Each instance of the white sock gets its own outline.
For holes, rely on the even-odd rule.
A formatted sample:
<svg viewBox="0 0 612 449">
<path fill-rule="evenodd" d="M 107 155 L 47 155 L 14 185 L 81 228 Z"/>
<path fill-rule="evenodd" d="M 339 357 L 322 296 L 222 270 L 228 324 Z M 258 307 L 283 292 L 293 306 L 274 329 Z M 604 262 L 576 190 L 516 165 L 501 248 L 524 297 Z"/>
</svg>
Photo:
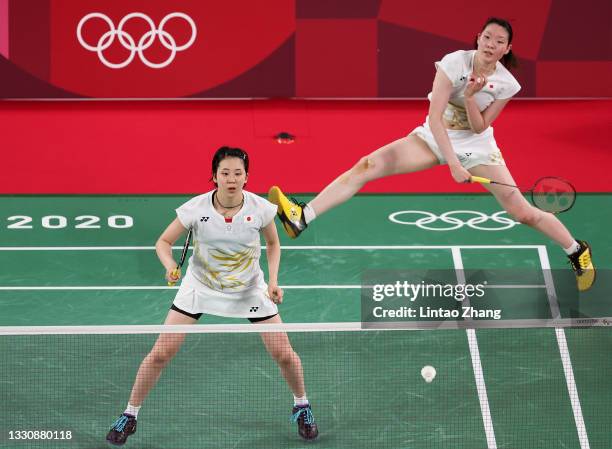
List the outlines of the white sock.
<svg viewBox="0 0 612 449">
<path fill-rule="evenodd" d="M 141 406 L 134 406 L 128 403 L 127 407 L 124 412 L 125 414 L 129 414 L 137 418 L 139 410 L 140 410 Z"/>
<path fill-rule="evenodd" d="M 564 248 L 565 253 L 568 255 L 570 255 L 576 252 L 580 249 L 580 245 L 577 241 L 573 241 L 575 242 L 567 248 Z"/>
<path fill-rule="evenodd" d="M 309 402 L 306 395 L 305 395 L 302 397 L 296 397 L 294 394 L 294 405 L 299 406 L 309 405 Z"/>
<path fill-rule="evenodd" d="M 308 203 L 303 209 L 303 210 L 305 221 L 308 224 L 313 220 L 316 218 L 316 213 L 312 207 Z"/>
</svg>

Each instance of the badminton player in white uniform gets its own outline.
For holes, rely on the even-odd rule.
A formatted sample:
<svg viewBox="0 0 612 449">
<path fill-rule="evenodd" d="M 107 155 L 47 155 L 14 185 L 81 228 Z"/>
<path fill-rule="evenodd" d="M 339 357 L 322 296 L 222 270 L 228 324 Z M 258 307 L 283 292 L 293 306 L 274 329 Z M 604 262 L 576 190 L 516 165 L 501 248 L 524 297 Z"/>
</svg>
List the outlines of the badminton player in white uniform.
<svg viewBox="0 0 612 449">
<path fill-rule="evenodd" d="M 212 177 L 217 189 L 191 199 L 176 210 L 177 217 L 161 235 L 156 245 L 157 254 L 166 271 L 166 277 L 169 282 L 177 282 L 180 277 L 172 252 L 172 245 L 191 227 L 194 249 L 186 272 L 164 324 L 195 324 L 202 314 L 207 314 L 248 319 L 254 323 L 282 323 L 276 304 L 282 302 L 283 292 L 278 285 L 278 274 L 280 258 L 280 244 L 274 221 L 277 207 L 264 199 L 243 189 L 248 177 L 249 161 L 247 153 L 238 148 L 222 147 L 215 153 L 212 163 Z M 121 446 L 136 429 L 137 416 L 142 403 L 165 367 L 179 349 L 184 339 L 185 334 L 160 334 L 153 348 L 140 365 L 126 410 L 113 425 L 107 435 L 107 441 Z M 318 431 L 305 391 L 303 373 L 299 356 L 294 351 L 285 332 L 269 332 L 260 334 L 265 347 L 277 363 L 294 396 L 293 419 L 297 424 L 300 437 L 311 440 L 317 437 Z M 260 234 L 265 238 L 268 264 L 268 283 L 266 284 L 259 262 L 261 249 Z"/>
<path fill-rule="evenodd" d="M 308 204 L 290 201 L 276 185 L 270 189 L 269 199 L 278 206 L 278 214 L 288 235 L 294 239 L 317 217 L 355 195 L 365 183 L 382 177 L 425 170 L 446 163 L 455 182 L 469 182 L 472 175 L 491 179 L 507 184 L 516 185 L 496 143 L 491 125 L 514 95 L 520 90 L 520 85 L 508 70 L 517 64 L 512 52 L 513 29 L 507 20 L 490 17 L 477 37 L 474 50 L 453 52 L 443 57 L 436 65 L 437 71 L 429 98 L 429 114 L 424 124 L 416 128 L 407 136 L 391 143 L 360 159 L 354 166 L 331 183 Z M 562 247 L 568 256 L 575 273 L 579 290 L 587 290 L 594 283 L 595 275 L 590 246 L 586 242 L 576 240 L 556 216 L 533 207 L 517 189 L 488 183 L 487 187 L 504 209 L 517 220 L 543 233 Z"/>
</svg>

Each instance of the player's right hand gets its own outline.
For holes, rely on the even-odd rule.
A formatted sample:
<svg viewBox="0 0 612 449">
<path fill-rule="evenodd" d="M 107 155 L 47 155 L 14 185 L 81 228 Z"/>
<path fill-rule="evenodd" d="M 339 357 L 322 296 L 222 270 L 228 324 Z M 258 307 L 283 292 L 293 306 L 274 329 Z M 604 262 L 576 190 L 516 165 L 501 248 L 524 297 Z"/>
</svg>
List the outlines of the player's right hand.
<svg viewBox="0 0 612 449">
<path fill-rule="evenodd" d="M 181 269 L 175 266 L 175 267 L 166 271 L 166 280 L 167 280 L 169 284 L 175 284 L 181 277 Z"/>
<path fill-rule="evenodd" d="M 454 180 L 458 183 L 466 183 L 471 181 L 471 175 L 469 171 L 465 169 L 462 165 L 458 164 L 450 167 L 451 174 Z"/>
</svg>

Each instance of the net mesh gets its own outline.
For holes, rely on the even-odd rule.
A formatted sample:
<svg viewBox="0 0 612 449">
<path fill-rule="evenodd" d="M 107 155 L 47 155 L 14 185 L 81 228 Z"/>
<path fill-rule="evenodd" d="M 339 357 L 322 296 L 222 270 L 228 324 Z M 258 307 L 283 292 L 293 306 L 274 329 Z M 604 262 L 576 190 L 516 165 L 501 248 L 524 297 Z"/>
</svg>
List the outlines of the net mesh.
<svg viewBox="0 0 612 449">
<path fill-rule="evenodd" d="M 612 364 L 608 352 L 612 342 L 611 328 L 558 329 L 552 328 L 455 330 L 364 330 L 348 327 L 266 327 L 267 351 L 256 326 L 191 326 L 186 335 L 164 326 L 142 332 L 140 327 L 121 327 L 99 333 L 99 328 L 80 328 L 74 333 L 68 328 L 58 335 L 45 328 L 31 328 L 26 336 L 5 330 L 0 339 L 3 360 L 0 370 L 0 448 L 101 448 L 112 423 L 124 410 L 141 364 L 152 350 L 161 330 L 164 344 L 156 346 L 161 355 L 155 363 L 171 358 L 140 409 L 137 432 L 129 437 L 128 447 L 159 448 L 290 448 L 313 447 L 298 436 L 295 424 L 290 421 L 294 397 L 278 366 L 291 367 L 300 358 L 307 392 L 320 432 L 316 448 L 399 448 L 474 449 L 495 447 L 532 449 L 585 448 L 607 448 Z M 433 365 L 438 373 L 430 384 L 421 377 L 422 366 Z M 282 331 L 287 331 L 294 352 L 283 352 L 287 344 Z"/>
</svg>

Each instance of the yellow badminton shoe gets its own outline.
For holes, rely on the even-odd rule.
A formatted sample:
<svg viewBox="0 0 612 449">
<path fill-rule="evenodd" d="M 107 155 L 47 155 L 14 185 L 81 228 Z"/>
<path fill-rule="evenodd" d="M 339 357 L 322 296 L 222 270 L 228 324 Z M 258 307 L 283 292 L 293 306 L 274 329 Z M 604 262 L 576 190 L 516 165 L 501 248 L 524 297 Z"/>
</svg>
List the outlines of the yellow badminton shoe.
<svg viewBox="0 0 612 449">
<path fill-rule="evenodd" d="M 592 261 L 592 253 L 590 245 L 586 241 L 577 240 L 581 248 L 575 253 L 568 256 L 571 265 L 576 277 L 578 290 L 582 292 L 590 289 L 595 281 L 596 275 L 596 270 Z"/>
<path fill-rule="evenodd" d="M 305 220 L 303 208 L 305 207 L 305 203 L 299 202 L 293 198 L 290 200 L 283 194 L 279 187 L 273 186 L 269 191 L 268 200 L 278 207 L 277 213 L 285 231 L 290 238 L 295 239 L 306 229 L 307 225 Z"/>
</svg>

